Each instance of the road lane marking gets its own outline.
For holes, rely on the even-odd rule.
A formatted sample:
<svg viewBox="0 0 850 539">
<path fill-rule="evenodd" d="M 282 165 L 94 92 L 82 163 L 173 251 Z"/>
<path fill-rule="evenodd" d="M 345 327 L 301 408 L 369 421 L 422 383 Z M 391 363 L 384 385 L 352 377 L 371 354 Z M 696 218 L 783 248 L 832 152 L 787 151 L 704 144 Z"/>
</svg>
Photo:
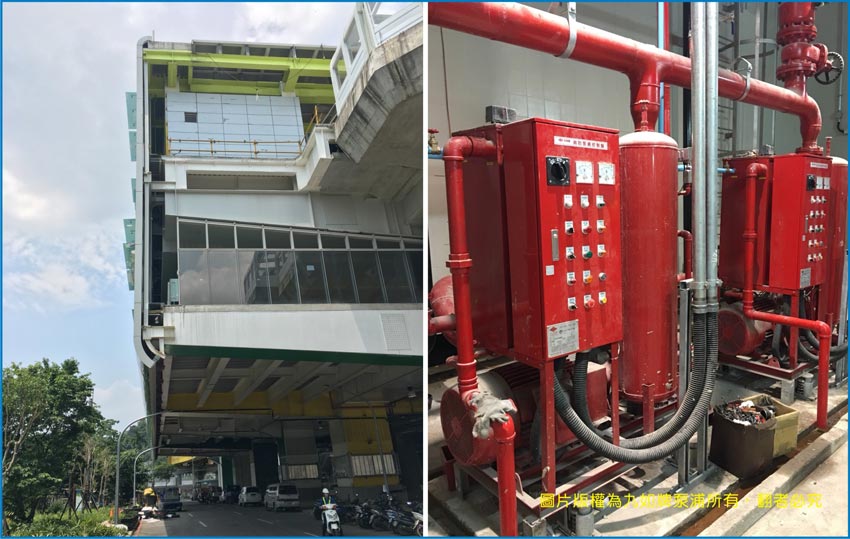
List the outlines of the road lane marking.
<svg viewBox="0 0 850 539">
<path fill-rule="evenodd" d="M 206 524 L 199 520 L 199 524 L 200 524 L 204 527 L 206 528 L 207 526 Z"/>
<path fill-rule="evenodd" d="M 274 524 L 273 522 L 258 518 L 257 520 L 258 520 L 265 523 L 270 524 Z"/>
<path fill-rule="evenodd" d="M 188 512 L 187 513 L 188 516 L 193 517 L 192 513 Z"/>
<path fill-rule="evenodd" d="M 242 513 L 235 511 L 232 512 L 234 513 L 241 516 L 242 514 Z"/>
<path fill-rule="evenodd" d="M 315 537 L 317 537 L 319 536 L 308 532 L 303 532 L 307 535 Z"/>
</svg>

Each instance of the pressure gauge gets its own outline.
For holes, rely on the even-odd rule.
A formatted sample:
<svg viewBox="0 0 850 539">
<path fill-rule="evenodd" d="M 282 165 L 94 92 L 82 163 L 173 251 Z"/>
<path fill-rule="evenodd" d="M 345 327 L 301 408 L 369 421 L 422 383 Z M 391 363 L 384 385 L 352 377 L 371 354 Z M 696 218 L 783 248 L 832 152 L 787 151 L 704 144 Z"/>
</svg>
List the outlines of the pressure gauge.
<svg viewBox="0 0 850 539">
<path fill-rule="evenodd" d="M 577 161 L 576 164 L 576 183 L 582 183 L 591 184 L 593 183 L 594 175 L 593 166 L 592 162 L 584 161 Z"/>
<path fill-rule="evenodd" d="M 614 174 L 614 167 L 613 163 L 607 163 L 601 162 L 598 164 L 599 176 L 599 183 L 605 185 L 614 185 L 615 181 Z"/>
</svg>

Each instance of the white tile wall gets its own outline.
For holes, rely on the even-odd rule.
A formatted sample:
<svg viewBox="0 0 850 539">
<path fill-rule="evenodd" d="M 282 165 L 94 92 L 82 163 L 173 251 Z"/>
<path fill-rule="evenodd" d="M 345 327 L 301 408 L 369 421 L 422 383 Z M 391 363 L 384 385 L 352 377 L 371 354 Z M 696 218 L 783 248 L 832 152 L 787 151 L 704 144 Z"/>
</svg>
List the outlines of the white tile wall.
<svg viewBox="0 0 850 539">
<path fill-rule="evenodd" d="M 299 99 L 293 94 L 278 96 L 253 96 L 221 94 L 201 94 L 166 91 L 166 117 L 168 133 L 172 141 L 170 145 L 172 155 L 193 156 L 211 156 L 210 139 L 214 140 L 212 147 L 215 157 L 252 157 L 255 149 L 259 151 L 259 157 L 274 158 L 294 158 L 299 149 L 298 142 L 304 135 Z M 198 112 L 198 123 L 185 122 L 185 112 Z"/>
</svg>

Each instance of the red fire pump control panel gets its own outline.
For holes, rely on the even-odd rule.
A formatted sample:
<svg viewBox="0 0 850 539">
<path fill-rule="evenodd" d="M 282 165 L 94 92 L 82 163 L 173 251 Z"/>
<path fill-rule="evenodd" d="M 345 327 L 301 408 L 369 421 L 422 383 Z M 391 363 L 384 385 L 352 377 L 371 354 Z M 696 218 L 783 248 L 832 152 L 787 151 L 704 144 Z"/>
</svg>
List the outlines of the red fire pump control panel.
<svg viewBox="0 0 850 539">
<path fill-rule="evenodd" d="M 764 163 L 768 169 L 767 177 L 756 179 L 756 251 L 754 264 L 755 286 L 761 290 L 785 293 L 823 284 L 828 274 L 828 244 L 831 238 L 830 198 L 831 159 L 803 154 L 778 155 L 732 159 L 728 166 L 736 171 L 723 176 L 722 186 L 721 233 L 719 268 L 719 276 L 727 286 L 743 288 L 745 264 L 743 234 L 745 226 L 745 174 L 748 165 L 754 162 Z"/>
<path fill-rule="evenodd" d="M 620 206 L 618 172 L 618 131 L 609 129 L 534 118 L 504 125 L 484 127 L 464 133 L 496 141 L 500 149 L 501 164 L 469 161 L 464 168 L 468 233 L 473 266 L 470 277 L 473 300 L 473 327 L 476 339 L 484 348 L 504 352 L 535 366 L 574 352 L 622 340 L 622 292 L 620 242 Z"/>
</svg>

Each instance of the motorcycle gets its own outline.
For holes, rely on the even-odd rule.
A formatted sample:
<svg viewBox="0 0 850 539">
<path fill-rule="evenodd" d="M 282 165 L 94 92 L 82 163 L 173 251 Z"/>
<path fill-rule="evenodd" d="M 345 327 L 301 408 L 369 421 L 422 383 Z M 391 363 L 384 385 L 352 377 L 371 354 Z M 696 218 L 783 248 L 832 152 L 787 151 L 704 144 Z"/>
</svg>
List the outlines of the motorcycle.
<svg viewBox="0 0 850 539">
<path fill-rule="evenodd" d="M 336 510 L 336 504 L 325 504 L 320 506 L 322 513 L 324 525 L 323 526 L 323 536 L 342 536 L 343 534 L 338 514 Z"/>
</svg>

